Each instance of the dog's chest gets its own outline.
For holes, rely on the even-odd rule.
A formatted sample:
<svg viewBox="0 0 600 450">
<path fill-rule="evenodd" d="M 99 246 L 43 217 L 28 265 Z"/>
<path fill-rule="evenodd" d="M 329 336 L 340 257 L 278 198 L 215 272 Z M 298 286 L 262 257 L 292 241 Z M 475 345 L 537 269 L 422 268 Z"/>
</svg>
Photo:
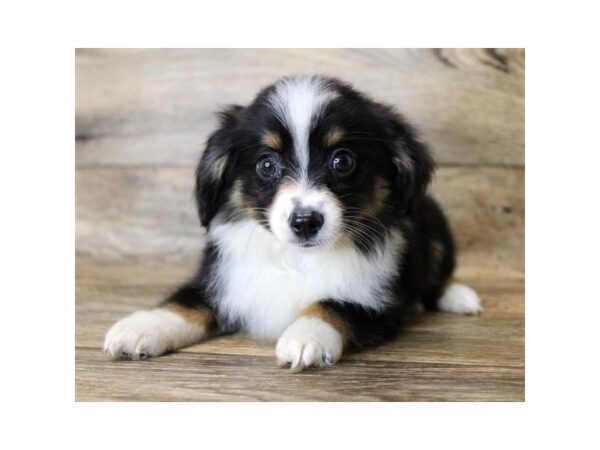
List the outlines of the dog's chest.
<svg viewBox="0 0 600 450">
<path fill-rule="evenodd" d="M 283 244 L 259 225 L 252 221 L 232 224 L 221 224 L 212 229 L 209 238 L 218 245 L 219 256 L 214 275 L 214 293 L 218 308 L 224 319 L 241 324 L 244 329 L 255 336 L 277 338 L 305 307 L 320 300 L 329 299 L 352 302 L 379 309 L 388 299 L 387 288 L 390 278 L 396 274 L 402 241 L 400 236 L 391 239 L 381 252 L 371 256 L 365 255 L 350 246 L 339 246 L 327 249 L 300 249 Z"/>
</svg>

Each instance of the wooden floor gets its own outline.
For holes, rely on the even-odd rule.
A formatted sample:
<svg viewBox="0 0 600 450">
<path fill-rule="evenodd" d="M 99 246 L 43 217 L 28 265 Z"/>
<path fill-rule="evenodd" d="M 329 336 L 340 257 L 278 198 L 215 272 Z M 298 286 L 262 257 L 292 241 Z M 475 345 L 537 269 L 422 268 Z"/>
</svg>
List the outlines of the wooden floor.
<svg viewBox="0 0 600 450">
<path fill-rule="evenodd" d="M 190 401 L 299 400 L 353 401 L 520 401 L 524 400 L 524 53 L 520 50 L 277 50 L 78 50 L 76 60 L 76 400 Z M 474 287 L 483 298 L 484 314 L 475 318 L 438 313 L 423 315 L 393 342 L 368 352 L 348 354 L 332 369 L 293 374 L 276 366 L 273 344 L 238 336 L 221 338 L 146 362 L 110 361 L 101 350 L 104 333 L 115 320 L 135 310 L 154 306 L 165 294 L 192 273 L 204 235 L 198 224 L 192 200 L 194 165 L 209 130 L 215 125 L 213 111 L 230 102 L 247 102 L 259 88 L 284 74 L 312 71 L 340 76 L 379 99 L 395 105 L 422 131 L 440 165 L 432 190 L 447 211 L 454 229 L 460 251 L 458 277 Z"/>
</svg>

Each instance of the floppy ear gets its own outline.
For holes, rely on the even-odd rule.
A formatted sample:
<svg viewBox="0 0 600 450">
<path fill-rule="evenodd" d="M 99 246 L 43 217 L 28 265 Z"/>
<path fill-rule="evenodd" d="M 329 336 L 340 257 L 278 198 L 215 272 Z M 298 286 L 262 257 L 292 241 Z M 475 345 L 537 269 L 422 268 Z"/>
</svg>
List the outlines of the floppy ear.
<svg viewBox="0 0 600 450">
<path fill-rule="evenodd" d="M 393 160 L 397 170 L 397 179 L 402 197 L 405 212 L 411 212 L 416 202 L 424 195 L 431 180 L 432 175 L 434 171 L 434 162 L 427 148 L 420 142 L 410 136 L 400 140 Z"/>
<path fill-rule="evenodd" d="M 232 105 L 220 113 L 220 128 L 210 135 L 204 152 L 196 169 L 196 187 L 195 194 L 198 211 L 201 223 L 204 227 L 208 227 L 224 200 L 226 192 L 231 184 L 229 170 L 231 162 L 233 145 L 233 132 L 238 122 L 239 114 L 243 107 Z"/>
<path fill-rule="evenodd" d="M 396 183 L 401 195 L 403 208 L 404 212 L 410 213 L 418 200 L 424 195 L 430 182 L 435 169 L 435 165 L 430 153 L 426 146 L 417 140 L 415 133 L 410 126 L 403 121 L 399 116 L 393 118 L 394 139 L 395 145 L 393 160 L 396 171 Z"/>
<path fill-rule="evenodd" d="M 424 195 L 435 169 L 434 162 L 427 147 L 418 140 L 415 132 L 409 123 L 389 106 L 375 102 L 370 102 L 370 112 L 377 126 L 376 133 L 385 138 L 384 140 L 392 146 L 391 150 L 393 163 L 394 179 L 393 184 L 401 200 L 402 212 L 410 213 L 419 199 Z"/>
</svg>

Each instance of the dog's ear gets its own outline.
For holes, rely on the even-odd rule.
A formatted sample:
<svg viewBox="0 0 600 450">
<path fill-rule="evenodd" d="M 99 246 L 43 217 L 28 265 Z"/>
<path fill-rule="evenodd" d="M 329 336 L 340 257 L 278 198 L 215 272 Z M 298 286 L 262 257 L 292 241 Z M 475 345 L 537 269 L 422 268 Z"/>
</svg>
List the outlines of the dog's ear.
<svg viewBox="0 0 600 450">
<path fill-rule="evenodd" d="M 403 212 L 410 213 L 418 200 L 424 195 L 431 180 L 435 167 L 433 159 L 427 147 L 417 139 L 415 132 L 410 125 L 406 123 L 402 117 L 387 109 L 386 135 L 393 144 L 393 159 L 395 174 L 395 183 L 401 197 Z"/>
<path fill-rule="evenodd" d="M 397 179 L 402 197 L 404 212 L 411 212 L 415 204 L 425 193 L 430 182 L 435 168 L 433 160 L 427 147 L 409 134 L 398 141 L 394 162 L 397 172 Z"/>
<path fill-rule="evenodd" d="M 201 223 L 204 227 L 208 227 L 225 198 L 226 191 L 231 185 L 231 175 L 230 170 L 234 140 L 234 131 L 238 123 L 240 113 L 244 108 L 237 105 L 231 105 L 219 114 L 220 122 L 220 127 L 210 135 L 203 154 L 196 169 L 196 183 L 195 196 Z"/>
</svg>

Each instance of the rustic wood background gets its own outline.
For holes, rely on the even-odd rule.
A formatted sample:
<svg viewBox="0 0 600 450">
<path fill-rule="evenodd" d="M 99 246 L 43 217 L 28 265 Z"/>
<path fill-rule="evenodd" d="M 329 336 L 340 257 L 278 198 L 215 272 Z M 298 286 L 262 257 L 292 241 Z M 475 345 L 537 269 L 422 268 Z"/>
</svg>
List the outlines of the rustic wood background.
<svg viewBox="0 0 600 450">
<path fill-rule="evenodd" d="M 76 396 L 77 400 L 524 400 L 524 53 L 523 49 L 266 49 L 132 50 L 80 49 L 76 51 Z M 135 309 L 152 307 L 161 297 L 192 272 L 203 241 L 192 199 L 193 171 L 207 135 L 216 124 L 215 111 L 230 103 L 248 103 L 259 89 L 286 74 L 311 72 L 338 76 L 381 101 L 394 105 L 419 129 L 440 164 L 432 189 L 449 214 L 460 249 L 458 276 L 478 289 L 486 312 L 480 317 L 459 317 L 440 313 L 426 315 L 394 342 L 373 351 L 348 355 L 335 369 L 292 375 L 275 367 L 272 344 L 254 341 L 242 336 L 224 338 L 201 344 L 171 355 L 144 362 L 109 362 L 101 350 L 103 335 L 112 322 Z"/>
</svg>

